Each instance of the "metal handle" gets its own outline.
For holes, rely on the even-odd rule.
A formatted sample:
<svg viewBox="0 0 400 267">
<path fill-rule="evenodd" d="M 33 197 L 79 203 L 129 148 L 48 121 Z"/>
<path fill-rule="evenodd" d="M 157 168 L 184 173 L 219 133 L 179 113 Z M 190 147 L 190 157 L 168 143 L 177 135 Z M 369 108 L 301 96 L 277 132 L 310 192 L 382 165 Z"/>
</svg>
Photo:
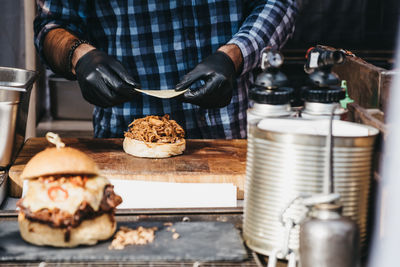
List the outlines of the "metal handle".
<svg viewBox="0 0 400 267">
<path fill-rule="evenodd" d="M 303 205 L 308 207 L 323 203 L 330 203 L 335 201 L 339 199 L 340 198 L 340 194 L 338 193 L 333 193 L 329 194 L 315 194 L 311 196 L 311 195 L 308 197 L 302 198 L 302 203 Z"/>
<path fill-rule="evenodd" d="M 296 267 L 297 263 L 296 259 L 296 255 L 295 252 L 292 252 L 289 254 L 288 267 Z"/>
<path fill-rule="evenodd" d="M 272 253 L 272 255 L 268 257 L 268 263 L 267 267 L 276 267 L 278 258 L 277 257 L 278 253 L 280 253 L 281 252 L 277 249 L 275 249 Z M 290 267 L 295 267 L 297 266 L 296 253 L 292 251 L 289 255 L 288 264 L 287 266 Z"/>
<path fill-rule="evenodd" d="M 278 68 L 283 64 L 284 58 L 283 56 L 278 50 L 268 46 L 268 47 L 263 48 L 260 53 L 261 55 L 261 69 L 264 71 L 270 67 L 274 68 Z"/>
<path fill-rule="evenodd" d="M 276 267 L 277 259 L 277 255 L 279 251 L 280 250 L 276 249 L 271 253 L 273 254 L 268 257 L 268 263 L 267 267 Z"/>
<path fill-rule="evenodd" d="M 334 188 L 333 167 L 333 120 L 335 111 L 337 108 L 336 104 L 332 109 L 330 113 L 328 132 L 326 142 L 326 155 L 325 176 L 324 187 L 323 191 L 325 194 L 329 194 L 334 192 Z"/>
</svg>

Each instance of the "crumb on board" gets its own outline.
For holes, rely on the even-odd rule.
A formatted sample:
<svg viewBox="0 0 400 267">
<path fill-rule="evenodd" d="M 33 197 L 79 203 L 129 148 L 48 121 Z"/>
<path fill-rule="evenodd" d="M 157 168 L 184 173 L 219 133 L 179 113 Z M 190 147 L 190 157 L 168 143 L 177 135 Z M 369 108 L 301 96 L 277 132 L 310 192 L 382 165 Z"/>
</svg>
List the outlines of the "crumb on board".
<svg viewBox="0 0 400 267">
<path fill-rule="evenodd" d="M 174 224 L 171 222 L 166 222 L 162 225 L 167 226 L 171 226 Z"/>
<path fill-rule="evenodd" d="M 168 227 L 167 226 L 166 231 L 174 232 L 172 233 L 176 232 L 176 229 L 174 228 Z"/>
<path fill-rule="evenodd" d="M 176 240 L 177 239 L 181 236 L 177 233 L 174 233 L 172 236 L 172 238 Z"/>
<path fill-rule="evenodd" d="M 125 246 L 130 245 L 144 245 L 150 243 L 152 243 L 155 237 L 155 232 L 157 229 L 157 227 L 147 228 L 140 226 L 136 229 L 132 229 L 127 227 L 121 226 L 119 231 L 115 235 L 109 247 L 110 251 L 112 249 L 120 250 L 124 249 Z"/>
<path fill-rule="evenodd" d="M 180 235 L 177 233 L 176 234 L 176 229 L 170 226 L 169 225 L 166 229 L 166 231 L 172 232 L 173 234 L 172 233 L 172 238 L 176 240 L 177 239 L 178 239 Z"/>
</svg>

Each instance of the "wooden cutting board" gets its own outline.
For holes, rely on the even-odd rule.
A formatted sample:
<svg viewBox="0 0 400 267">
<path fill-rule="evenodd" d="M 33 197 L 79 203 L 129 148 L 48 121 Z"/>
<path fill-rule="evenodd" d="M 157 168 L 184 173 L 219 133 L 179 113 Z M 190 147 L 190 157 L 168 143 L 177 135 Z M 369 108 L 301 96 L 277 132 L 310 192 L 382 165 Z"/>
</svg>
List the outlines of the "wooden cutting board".
<svg viewBox="0 0 400 267">
<path fill-rule="evenodd" d="M 63 138 L 62 140 L 66 145 L 80 150 L 88 154 L 98 165 L 102 174 L 110 179 L 123 179 L 153 181 L 168 182 L 191 183 L 232 183 L 238 188 L 237 195 L 238 199 L 244 199 L 244 188 L 246 161 L 246 156 L 247 140 L 242 139 L 228 140 L 207 140 L 201 139 L 191 140 L 187 140 L 186 149 L 183 155 L 161 159 L 155 159 L 139 158 L 125 153 L 122 148 L 123 139 Z M 19 177 L 26 163 L 37 153 L 50 146 L 46 139 L 42 138 L 31 138 L 27 140 L 9 171 L 10 183 L 10 196 L 17 197 L 21 197 L 23 180 Z"/>
</svg>

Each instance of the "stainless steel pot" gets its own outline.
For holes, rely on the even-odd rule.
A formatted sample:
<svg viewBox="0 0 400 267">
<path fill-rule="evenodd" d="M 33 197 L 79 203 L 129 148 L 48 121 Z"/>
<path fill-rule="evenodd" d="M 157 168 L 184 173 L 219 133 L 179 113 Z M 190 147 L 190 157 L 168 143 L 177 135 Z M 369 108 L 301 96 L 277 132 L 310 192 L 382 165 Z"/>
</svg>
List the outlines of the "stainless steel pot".
<svg viewBox="0 0 400 267">
<path fill-rule="evenodd" d="M 286 206 L 298 196 L 323 193 L 324 183 L 326 147 L 326 137 L 329 127 L 329 120 L 310 120 L 290 118 L 282 119 L 271 118 L 262 120 L 256 125 L 250 125 L 249 132 L 248 148 L 245 193 L 243 232 L 244 239 L 250 248 L 262 254 L 270 256 L 277 250 L 281 250 L 288 238 L 288 248 L 298 255 L 299 241 L 299 225 L 290 230 L 289 239 L 287 231 L 281 222 L 280 217 Z M 375 138 L 379 132 L 375 128 L 358 124 L 335 120 L 333 124 L 333 172 L 335 192 L 340 193 L 343 206 L 343 215 L 354 219 L 359 225 L 361 237 L 361 245 L 365 244 L 367 236 L 367 217 L 373 148 Z M 301 216 L 304 212 L 304 206 L 295 203 L 287 213 L 292 217 Z"/>
<path fill-rule="evenodd" d="M 0 67 L 0 169 L 5 169 L 9 167 L 24 142 L 29 103 L 30 94 L 32 86 L 38 76 L 38 72 L 21 69 Z"/>
</svg>

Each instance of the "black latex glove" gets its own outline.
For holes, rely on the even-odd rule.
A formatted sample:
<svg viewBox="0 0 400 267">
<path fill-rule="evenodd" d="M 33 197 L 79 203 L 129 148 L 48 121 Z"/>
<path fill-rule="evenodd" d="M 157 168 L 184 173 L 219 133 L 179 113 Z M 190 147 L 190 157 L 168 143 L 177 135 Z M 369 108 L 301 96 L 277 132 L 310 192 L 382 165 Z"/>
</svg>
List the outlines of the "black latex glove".
<svg viewBox="0 0 400 267">
<path fill-rule="evenodd" d="M 132 89 L 134 88 L 141 88 L 140 87 L 127 72 L 120 62 L 112 57 L 101 51 L 96 49 L 90 51 L 80 58 L 75 67 L 76 76 L 80 86 L 83 97 L 89 102 L 100 107 L 110 107 L 127 101 L 135 97 L 138 93 Z"/>
<path fill-rule="evenodd" d="M 202 80 L 206 83 L 197 90 L 189 90 L 183 94 L 180 99 L 184 102 L 186 102 L 194 104 L 204 108 L 220 108 L 227 105 L 231 102 L 234 81 L 236 77 L 234 64 L 230 57 L 222 52 L 218 51 L 211 55 L 197 65 L 194 69 L 184 76 L 176 87 L 176 91 L 180 91 L 190 87 L 193 83 Z"/>
</svg>

